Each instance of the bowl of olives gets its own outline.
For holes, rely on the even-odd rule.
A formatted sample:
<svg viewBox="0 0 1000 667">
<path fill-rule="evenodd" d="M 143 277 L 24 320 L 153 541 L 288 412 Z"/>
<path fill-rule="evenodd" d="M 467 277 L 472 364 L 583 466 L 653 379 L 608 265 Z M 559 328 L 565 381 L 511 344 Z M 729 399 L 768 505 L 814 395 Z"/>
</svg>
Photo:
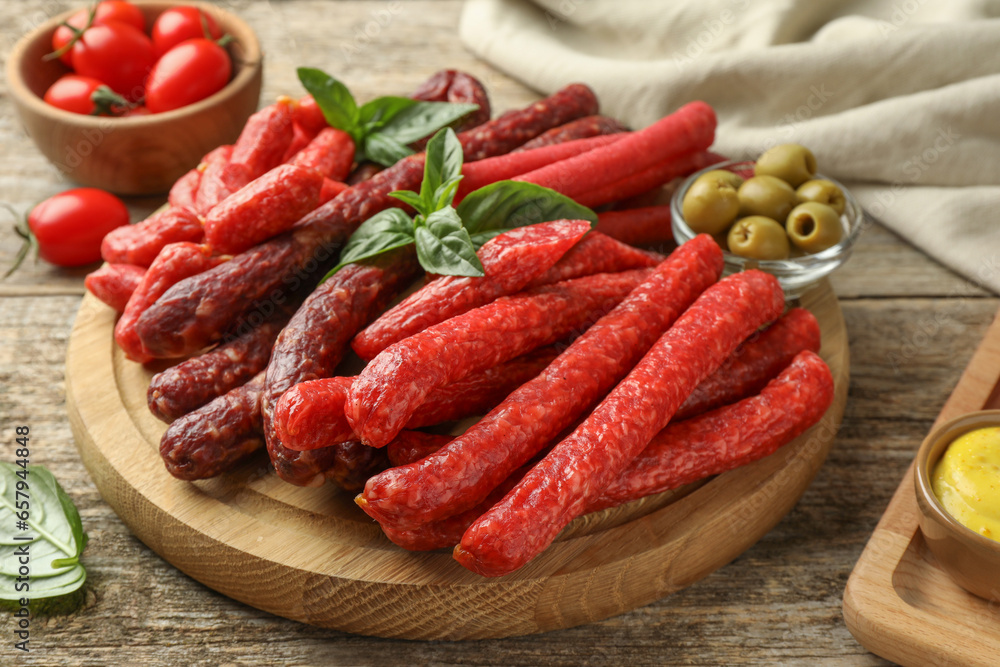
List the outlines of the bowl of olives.
<svg viewBox="0 0 1000 667">
<path fill-rule="evenodd" d="M 717 164 L 691 175 L 673 195 L 671 206 L 673 235 L 678 243 L 684 243 L 700 233 L 711 234 L 723 249 L 726 275 L 753 268 L 767 271 L 779 279 L 788 300 L 796 299 L 845 262 L 864 226 L 864 211 L 847 189 L 835 180 L 817 173 L 816 159 L 806 147 L 785 143 L 768 150 L 755 161 L 730 161 Z"/>
</svg>

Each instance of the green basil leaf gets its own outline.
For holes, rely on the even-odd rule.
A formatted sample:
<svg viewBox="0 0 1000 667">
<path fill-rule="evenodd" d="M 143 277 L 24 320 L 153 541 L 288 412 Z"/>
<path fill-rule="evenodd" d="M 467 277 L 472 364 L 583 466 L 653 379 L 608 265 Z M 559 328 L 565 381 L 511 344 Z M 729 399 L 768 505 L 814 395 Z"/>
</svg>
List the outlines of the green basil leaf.
<svg viewBox="0 0 1000 667">
<path fill-rule="evenodd" d="M 354 232 L 341 252 L 340 261 L 323 279 L 325 281 L 345 265 L 379 255 L 390 250 L 414 243 L 413 220 L 400 208 L 390 208 L 374 215 L 367 220 Z"/>
<path fill-rule="evenodd" d="M 389 196 L 396 198 L 410 206 L 420 214 L 426 217 L 431 211 L 424 211 L 424 203 L 418 193 L 407 190 L 388 192 Z"/>
<path fill-rule="evenodd" d="M 394 165 L 397 161 L 411 155 L 414 151 L 396 140 L 376 132 L 368 135 L 364 140 L 364 152 L 368 159 L 387 167 Z"/>
<path fill-rule="evenodd" d="M 456 193 L 461 181 L 462 175 L 445 182 L 437 188 L 434 194 L 435 203 L 434 204 L 434 210 L 440 210 L 452 205 Z"/>
<path fill-rule="evenodd" d="M 358 129 L 360 117 L 356 101 L 346 86 L 335 78 L 318 69 L 301 67 L 297 71 L 298 76 L 305 89 L 313 96 L 327 121 L 331 126 L 344 131 L 350 133 L 357 143 L 359 138 Z"/>
<path fill-rule="evenodd" d="M 403 111 L 419 103 L 418 101 L 410 98 L 390 96 L 383 96 L 372 100 L 359 107 L 359 121 L 361 125 L 369 127 L 374 130 L 379 128 Z"/>
<path fill-rule="evenodd" d="M 437 132 L 427 144 L 424 174 L 421 186 L 420 195 L 428 210 L 437 210 L 438 193 L 441 187 L 453 181 L 461 178 L 461 171 L 463 160 L 463 153 L 461 145 L 454 132 L 451 128 L 446 128 Z"/>
<path fill-rule="evenodd" d="M 88 541 L 78 511 L 52 474 L 42 466 L 28 466 L 25 480 L 16 473 L 25 469 L 6 462 L 0 462 L 0 525 L 15 527 L 20 519 L 16 514 L 27 510 L 27 530 L 18 530 L 9 538 L 0 539 L 0 600 L 17 600 L 22 597 L 37 599 L 61 596 L 76 591 L 85 582 L 86 572 L 78 560 Z M 17 551 L 27 544 L 30 554 L 31 571 L 30 596 L 15 589 L 15 581 L 19 574 L 20 563 Z M 27 488 L 23 485 L 19 496 L 17 486 L 19 481 L 27 483 Z M 33 540 L 14 540 L 15 536 L 28 536 Z"/>
<path fill-rule="evenodd" d="M 476 104 L 456 104 L 444 102 L 429 102 L 419 101 L 396 114 L 384 124 L 380 131 L 391 136 L 402 143 L 407 144 L 430 135 L 440 129 L 458 120 L 479 108 Z"/>
<path fill-rule="evenodd" d="M 476 190 L 465 197 L 457 208 L 460 217 L 471 234 L 494 229 L 508 229 L 562 219 L 577 219 L 588 220 L 594 227 L 598 217 L 592 210 L 553 190 L 535 184 L 512 181 L 501 181 Z"/>
<path fill-rule="evenodd" d="M 443 275 L 472 276 L 485 276 L 484 271 L 467 232 L 453 207 L 449 207 L 432 213 L 423 225 L 415 227 L 416 250 L 419 262 L 427 272 Z"/>
</svg>

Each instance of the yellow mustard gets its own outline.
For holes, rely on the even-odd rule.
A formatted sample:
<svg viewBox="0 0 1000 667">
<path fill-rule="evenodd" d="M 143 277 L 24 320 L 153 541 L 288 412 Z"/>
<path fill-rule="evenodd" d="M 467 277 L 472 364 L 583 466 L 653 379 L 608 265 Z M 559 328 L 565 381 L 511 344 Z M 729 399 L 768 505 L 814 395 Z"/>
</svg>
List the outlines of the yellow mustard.
<svg viewBox="0 0 1000 667">
<path fill-rule="evenodd" d="M 962 524 L 990 539 L 1000 542 L 1000 427 L 989 427 L 971 431 L 957 438 L 949 445 L 933 471 L 932 480 L 933 491 L 945 509 Z"/>
</svg>

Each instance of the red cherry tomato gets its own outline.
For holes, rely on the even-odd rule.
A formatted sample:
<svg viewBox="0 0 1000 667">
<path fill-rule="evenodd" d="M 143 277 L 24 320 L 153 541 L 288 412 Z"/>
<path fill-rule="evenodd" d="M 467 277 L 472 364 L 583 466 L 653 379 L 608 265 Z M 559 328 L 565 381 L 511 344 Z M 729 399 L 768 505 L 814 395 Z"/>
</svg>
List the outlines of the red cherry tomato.
<svg viewBox="0 0 1000 667">
<path fill-rule="evenodd" d="M 151 39 L 131 25 L 114 22 L 89 27 L 72 47 L 72 60 L 77 73 L 104 81 L 110 88 L 131 102 L 143 98 L 145 79 L 155 61 Z"/>
<path fill-rule="evenodd" d="M 146 105 L 154 113 L 175 109 L 203 99 L 223 88 L 229 80 L 232 68 L 231 61 L 225 49 L 209 39 L 198 38 L 185 41 L 164 54 L 155 64 L 147 80 Z"/>
<path fill-rule="evenodd" d="M 36 205 L 28 215 L 28 225 L 38 244 L 40 257 L 50 263 L 65 267 L 80 266 L 100 260 L 100 248 L 103 237 L 113 229 L 129 223 L 129 213 L 123 202 L 112 194 L 96 188 L 76 188 L 56 195 Z"/>
<path fill-rule="evenodd" d="M 80 114 L 93 114 L 96 108 L 95 103 L 91 100 L 91 95 L 104 84 L 97 79 L 73 74 L 68 74 L 61 77 L 49 87 L 44 96 L 44 101 L 51 105 L 64 110 Z"/>
<path fill-rule="evenodd" d="M 74 113 L 105 116 L 131 115 L 126 113 L 128 105 L 124 99 L 109 89 L 103 82 L 93 78 L 74 74 L 66 74 L 51 85 L 44 95 L 44 101 L 51 105 Z"/>
<path fill-rule="evenodd" d="M 157 59 L 175 46 L 189 39 L 202 38 L 217 40 L 222 37 L 222 32 L 213 18 L 199 8 L 191 6 L 179 6 L 165 10 L 155 21 L 151 32 L 151 36 Z M 208 28 L 208 35 L 205 30 L 206 23 Z"/>
<path fill-rule="evenodd" d="M 111 21 L 115 21 L 131 25 L 141 32 L 145 32 L 145 18 L 141 10 L 134 5 L 123 0 L 105 0 L 97 5 L 93 24 L 103 24 Z M 53 51 L 58 51 L 71 41 L 75 33 L 69 28 L 65 26 L 59 26 L 53 34 L 52 43 Z M 78 29 L 82 29 L 86 26 L 89 15 L 89 10 L 83 9 L 74 14 L 67 20 L 68 24 Z M 60 56 L 60 60 L 68 66 L 73 67 L 71 51 L 67 52 Z"/>
</svg>

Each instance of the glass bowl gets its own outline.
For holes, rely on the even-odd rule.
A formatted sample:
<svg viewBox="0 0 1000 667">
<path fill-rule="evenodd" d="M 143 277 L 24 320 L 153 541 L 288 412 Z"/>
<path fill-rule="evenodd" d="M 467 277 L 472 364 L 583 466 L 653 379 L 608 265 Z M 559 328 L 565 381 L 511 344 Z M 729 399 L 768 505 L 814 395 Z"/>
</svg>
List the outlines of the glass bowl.
<svg viewBox="0 0 1000 667">
<path fill-rule="evenodd" d="M 865 212 L 848 190 L 840 182 L 818 173 L 814 178 L 828 180 L 836 184 L 845 195 L 845 210 L 841 217 L 844 233 L 840 242 L 821 252 L 793 257 L 783 260 L 759 260 L 740 257 L 731 253 L 723 247 L 725 264 L 723 276 L 749 269 L 757 268 L 774 275 L 784 289 L 786 300 L 793 300 L 798 298 L 841 265 L 848 259 L 859 236 L 867 225 Z M 677 243 L 681 244 L 693 238 L 697 234 L 685 223 L 681 204 L 686 193 L 696 178 L 709 171 L 723 169 L 733 172 L 745 179 L 753 176 L 754 161 L 727 161 L 710 166 L 688 177 L 675 192 L 671 200 L 672 232 Z"/>
</svg>

